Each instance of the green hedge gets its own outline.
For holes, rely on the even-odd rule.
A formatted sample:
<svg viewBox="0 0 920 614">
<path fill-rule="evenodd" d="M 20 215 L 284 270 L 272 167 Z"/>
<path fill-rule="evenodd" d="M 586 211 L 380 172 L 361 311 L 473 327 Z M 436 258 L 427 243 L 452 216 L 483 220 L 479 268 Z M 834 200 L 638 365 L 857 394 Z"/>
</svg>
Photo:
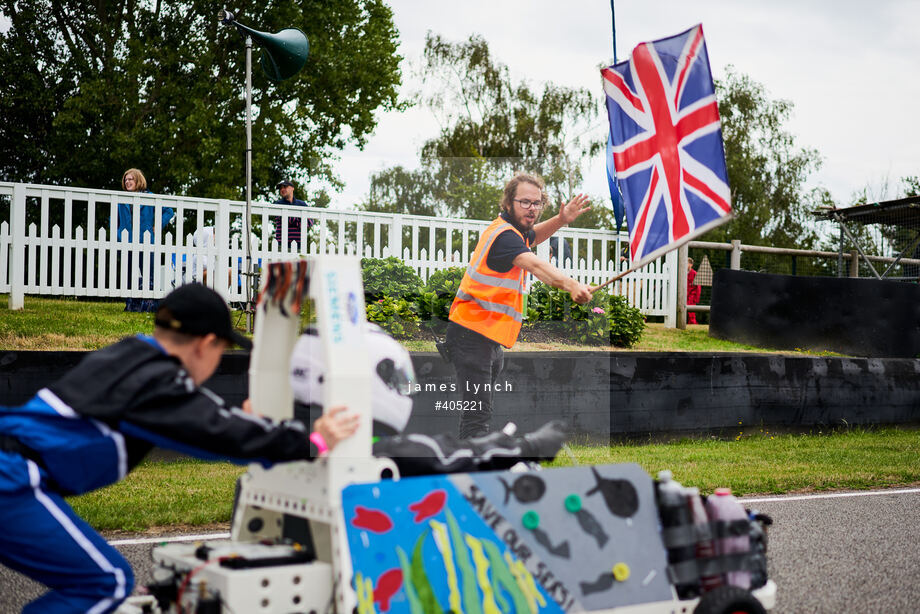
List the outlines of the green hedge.
<svg viewBox="0 0 920 614">
<path fill-rule="evenodd" d="M 396 338 L 411 338 L 420 334 L 422 321 L 432 330 L 441 334 L 446 327 L 449 309 L 459 287 L 465 267 L 453 267 L 437 271 L 424 284 L 414 271 L 396 257 L 383 259 L 366 258 L 361 260 L 368 320 L 378 324 Z M 631 347 L 639 341 L 645 328 L 645 319 L 639 310 L 628 305 L 625 297 L 599 290 L 585 306 L 576 304 L 566 292 L 536 281 L 530 291 L 527 309 L 527 324 L 541 325 L 571 342 L 588 345 L 612 345 L 620 347 Z"/>
<path fill-rule="evenodd" d="M 428 322 L 431 329 L 440 334 L 446 329 L 450 307 L 455 297 L 465 270 L 465 267 L 452 267 L 434 272 L 427 281 L 418 299 L 419 311 L 421 318 Z"/>
<path fill-rule="evenodd" d="M 631 347 L 639 341 L 645 328 L 645 318 L 637 308 L 629 306 L 625 297 L 618 295 L 611 295 L 605 291 L 597 291 L 587 304 L 580 305 L 574 302 L 568 292 L 551 287 L 541 282 L 535 282 L 531 288 L 528 301 L 527 320 L 534 323 L 557 323 L 552 328 L 573 342 L 580 344 L 595 345 L 603 345 L 610 344 L 619 347 Z"/>
<path fill-rule="evenodd" d="M 361 259 L 362 277 L 364 286 L 367 320 L 377 324 L 397 339 L 413 338 L 420 333 L 419 297 L 423 285 L 421 279 L 414 270 L 395 257 L 389 257 L 384 259 L 366 258 Z"/>
<path fill-rule="evenodd" d="M 384 259 L 368 258 L 362 258 L 361 265 L 365 296 L 371 301 L 386 297 L 395 298 L 414 298 L 420 293 L 423 284 L 421 279 L 412 268 L 403 263 L 403 261 L 395 257 L 389 257 Z"/>
</svg>

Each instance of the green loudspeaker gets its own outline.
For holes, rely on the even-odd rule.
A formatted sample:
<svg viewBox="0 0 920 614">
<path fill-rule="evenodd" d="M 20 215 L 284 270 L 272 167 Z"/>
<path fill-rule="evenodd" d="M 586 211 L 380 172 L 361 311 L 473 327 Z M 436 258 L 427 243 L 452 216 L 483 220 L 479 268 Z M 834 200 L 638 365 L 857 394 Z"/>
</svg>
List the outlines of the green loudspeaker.
<svg viewBox="0 0 920 614">
<path fill-rule="evenodd" d="M 258 31 L 237 22 L 232 24 L 247 34 L 262 47 L 261 65 L 268 78 L 277 81 L 285 80 L 297 74 L 305 64 L 309 53 L 309 45 L 307 37 L 302 31 L 296 28 L 288 28 L 273 34 Z"/>
</svg>

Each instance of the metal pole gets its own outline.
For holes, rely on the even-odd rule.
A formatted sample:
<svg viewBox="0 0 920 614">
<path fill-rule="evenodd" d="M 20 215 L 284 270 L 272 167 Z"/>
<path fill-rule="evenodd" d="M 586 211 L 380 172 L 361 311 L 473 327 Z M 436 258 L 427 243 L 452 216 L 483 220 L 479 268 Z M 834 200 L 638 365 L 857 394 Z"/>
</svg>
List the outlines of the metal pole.
<svg viewBox="0 0 920 614">
<path fill-rule="evenodd" d="M 860 246 L 857 239 L 856 239 L 845 225 L 839 215 L 835 215 L 842 230 L 853 243 L 855 248 L 866 263 L 870 270 L 872 272 L 876 279 L 881 279 L 881 277 L 873 266 Z M 843 276 L 841 271 L 840 277 Z"/>
<path fill-rule="evenodd" d="M 251 105 L 252 101 L 251 82 L 251 70 L 252 38 L 248 35 L 245 40 L 246 50 L 246 149 L 245 162 L 246 184 L 246 204 L 243 230 L 244 234 L 243 239 L 245 246 L 245 259 L 246 263 L 245 270 L 247 274 L 245 281 L 246 291 L 246 307 L 247 329 L 249 333 L 253 331 L 252 310 L 252 297 L 251 278 L 248 274 L 252 272 L 251 242 L 251 206 L 252 156 Z"/>
<path fill-rule="evenodd" d="M 908 246 L 908 247 L 901 251 L 895 259 L 886 269 L 881 275 L 882 278 L 886 278 L 887 276 L 903 257 L 907 253 L 912 253 L 920 242 L 920 232 L 918 232 L 914 239 Z"/>
<path fill-rule="evenodd" d="M 614 64 L 618 63 L 617 62 L 616 39 L 615 16 L 614 0 L 611 0 L 611 20 L 612 34 L 613 50 L 613 54 Z"/>
</svg>

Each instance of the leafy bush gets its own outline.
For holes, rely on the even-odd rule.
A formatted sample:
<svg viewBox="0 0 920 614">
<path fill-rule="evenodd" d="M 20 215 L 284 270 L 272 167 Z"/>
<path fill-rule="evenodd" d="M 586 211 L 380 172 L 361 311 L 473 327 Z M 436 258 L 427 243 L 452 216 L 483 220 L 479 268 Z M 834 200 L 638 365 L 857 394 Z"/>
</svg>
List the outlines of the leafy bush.
<svg viewBox="0 0 920 614">
<path fill-rule="evenodd" d="M 406 298 L 412 301 L 421 292 L 422 282 L 414 270 L 395 257 L 389 257 L 384 259 L 362 258 L 361 263 L 363 283 L 367 304 L 385 297 L 396 298 Z"/>
<path fill-rule="evenodd" d="M 449 314 L 449 310 L 465 271 L 465 267 L 453 267 L 435 271 L 424 285 L 414 270 L 395 257 L 383 259 L 362 258 L 362 274 L 365 288 L 367 319 L 378 324 L 396 338 L 411 338 L 419 334 L 421 321 L 429 322 L 431 328 L 443 332 Z M 551 287 L 541 282 L 534 282 L 529 293 L 526 315 L 528 322 L 539 324 L 569 341 L 585 345 L 600 345 L 609 343 L 619 347 L 631 347 L 639 341 L 645 328 L 645 319 L 639 310 L 629 305 L 625 297 L 598 291 L 586 305 L 579 305 L 572 300 L 568 292 Z"/>
<path fill-rule="evenodd" d="M 534 282 L 531 287 L 528 298 L 527 313 L 527 319 L 531 321 L 560 321 L 565 319 L 570 310 L 570 306 L 574 304 L 567 292 L 557 289 L 540 282 Z"/>
<path fill-rule="evenodd" d="M 457 291 L 465 271 L 465 267 L 457 266 L 438 270 L 431 274 L 424 286 L 424 291 L 433 292 L 440 294 L 444 293 L 448 294 L 453 298 Z"/>
<path fill-rule="evenodd" d="M 579 305 L 573 301 L 568 293 L 564 294 L 568 298 L 571 321 L 569 328 L 570 336 L 574 342 L 587 345 L 604 344 L 608 343 L 608 323 L 607 314 L 608 295 L 602 291 L 594 294 L 589 302 L 583 305 Z"/>
<path fill-rule="evenodd" d="M 404 298 L 397 298 L 385 296 L 374 301 L 367 303 L 366 308 L 367 321 L 376 323 L 395 338 L 400 339 L 413 338 L 420 333 L 419 317 L 414 304 Z"/>
<path fill-rule="evenodd" d="M 550 287 L 540 282 L 532 284 L 528 302 L 527 317 L 530 322 L 551 323 L 557 324 L 549 328 L 561 333 L 569 340 L 576 343 L 589 345 L 610 343 L 619 347 L 630 347 L 639 341 L 645 327 L 645 318 L 638 309 L 630 306 L 624 296 L 612 295 L 598 291 L 586 305 L 580 305 L 574 302 L 568 292 Z"/>
<path fill-rule="evenodd" d="M 430 276 L 418 298 L 419 313 L 423 320 L 447 320 L 450 308 L 458 290 L 465 271 L 465 267 L 452 267 L 436 271 Z"/>
<path fill-rule="evenodd" d="M 645 319 L 640 310 L 629 305 L 626 298 L 620 294 L 609 296 L 606 316 L 609 324 L 609 338 L 611 344 L 620 347 L 631 347 L 639 341 L 645 329 Z"/>
</svg>

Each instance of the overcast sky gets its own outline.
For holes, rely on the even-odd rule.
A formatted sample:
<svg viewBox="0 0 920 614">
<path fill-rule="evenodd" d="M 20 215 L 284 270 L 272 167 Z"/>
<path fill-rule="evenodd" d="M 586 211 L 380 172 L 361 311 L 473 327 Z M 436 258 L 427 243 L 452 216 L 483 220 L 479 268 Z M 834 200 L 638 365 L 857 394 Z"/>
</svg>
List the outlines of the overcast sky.
<svg viewBox="0 0 920 614">
<path fill-rule="evenodd" d="M 895 197 L 901 176 L 920 175 L 920 6 L 919 0 L 735 0 L 620 0 L 616 2 L 617 58 L 626 60 L 635 44 L 675 34 L 702 22 L 715 78 L 723 76 L 728 63 L 764 85 L 770 97 L 790 100 L 795 107 L 787 128 L 797 137 L 797 146 L 816 148 L 825 160 L 822 169 L 811 178 L 810 185 L 824 185 L 841 205 L 850 205 L 852 193 L 868 185 L 876 198 Z M 410 62 L 419 62 L 427 30 L 457 42 L 476 32 L 486 39 L 495 58 L 509 66 L 514 80 L 526 79 L 533 88 L 547 81 L 571 87 L 588 87 L 603 100 L 597 65 L 613 57 L 609 0 L 472 0 L 390 0 L 400 37 L 407 91 L 412 88 Z M 419 146 L 439 128 L 428 110 L 417 107 L 403 113 L 381 114 L 377 130 L 363 151 L 352 148 L 344 152 L 337 168 L 347 187 L 334 197 L 334 207 L 348 207 L 366 197 L 370 172 L 395 164 L 416 165 Z M 584 190 L 600 196 L 607 191 L 602 158 L 589 171 Z M 888 194 L 881 193 L 886 181 L 891 186 Z"/>
<path fill-rule="evenodd" d="M 849 205 L 852 193 L 869 184 L 876 193 L 887 180 L 892 185 L 888 197 L 896 195 L 901 176 L 920 175 L 920 4 L 915 0 L 878 0 L 869 3 L 850 0 L 653 0 L 620 0 L 616 2 L 617 59 L 626 60 L 635 44 L 675 34 L 702 22 L 715 78 L 723 77 L 728 64 L 764 85 L 770 97 L 790 100 L 795 108 L 787 128 L 797 137 L 797 146 L 816 148 L 825 160 L 821 172 L 814 174 L 809 184 L 826 186 L 840 205 Z M 559 85 L 590 88 L 603 100 L 597 65 L 613 57 L 609 0 L 465 0 L 457 3 L 438 0 L 391 0 L 405 62 L 419 62 L 428 29 L 456 42 L 476 32 L 486 39 L 495 58 L 509 66 L 513 79 L 525 79 L 534 87 L 550 80 Z M 377 130 L 363 151 L 347 150 L 337 168 L 348 187 L 333 200 L 338 208 L 363 199 L 368 191 L 368 173 L 397 163 L 416 166 L 419 146 L 439 128 L 428 110 L 415 108 L 403 113 L 382 114 Z M 586 180 L 585 191 L 602 196 L 607 189 L 602 158 L 595 163 Z M 601 138 L 606 127 L 599 125 Z"/>
</svg>

